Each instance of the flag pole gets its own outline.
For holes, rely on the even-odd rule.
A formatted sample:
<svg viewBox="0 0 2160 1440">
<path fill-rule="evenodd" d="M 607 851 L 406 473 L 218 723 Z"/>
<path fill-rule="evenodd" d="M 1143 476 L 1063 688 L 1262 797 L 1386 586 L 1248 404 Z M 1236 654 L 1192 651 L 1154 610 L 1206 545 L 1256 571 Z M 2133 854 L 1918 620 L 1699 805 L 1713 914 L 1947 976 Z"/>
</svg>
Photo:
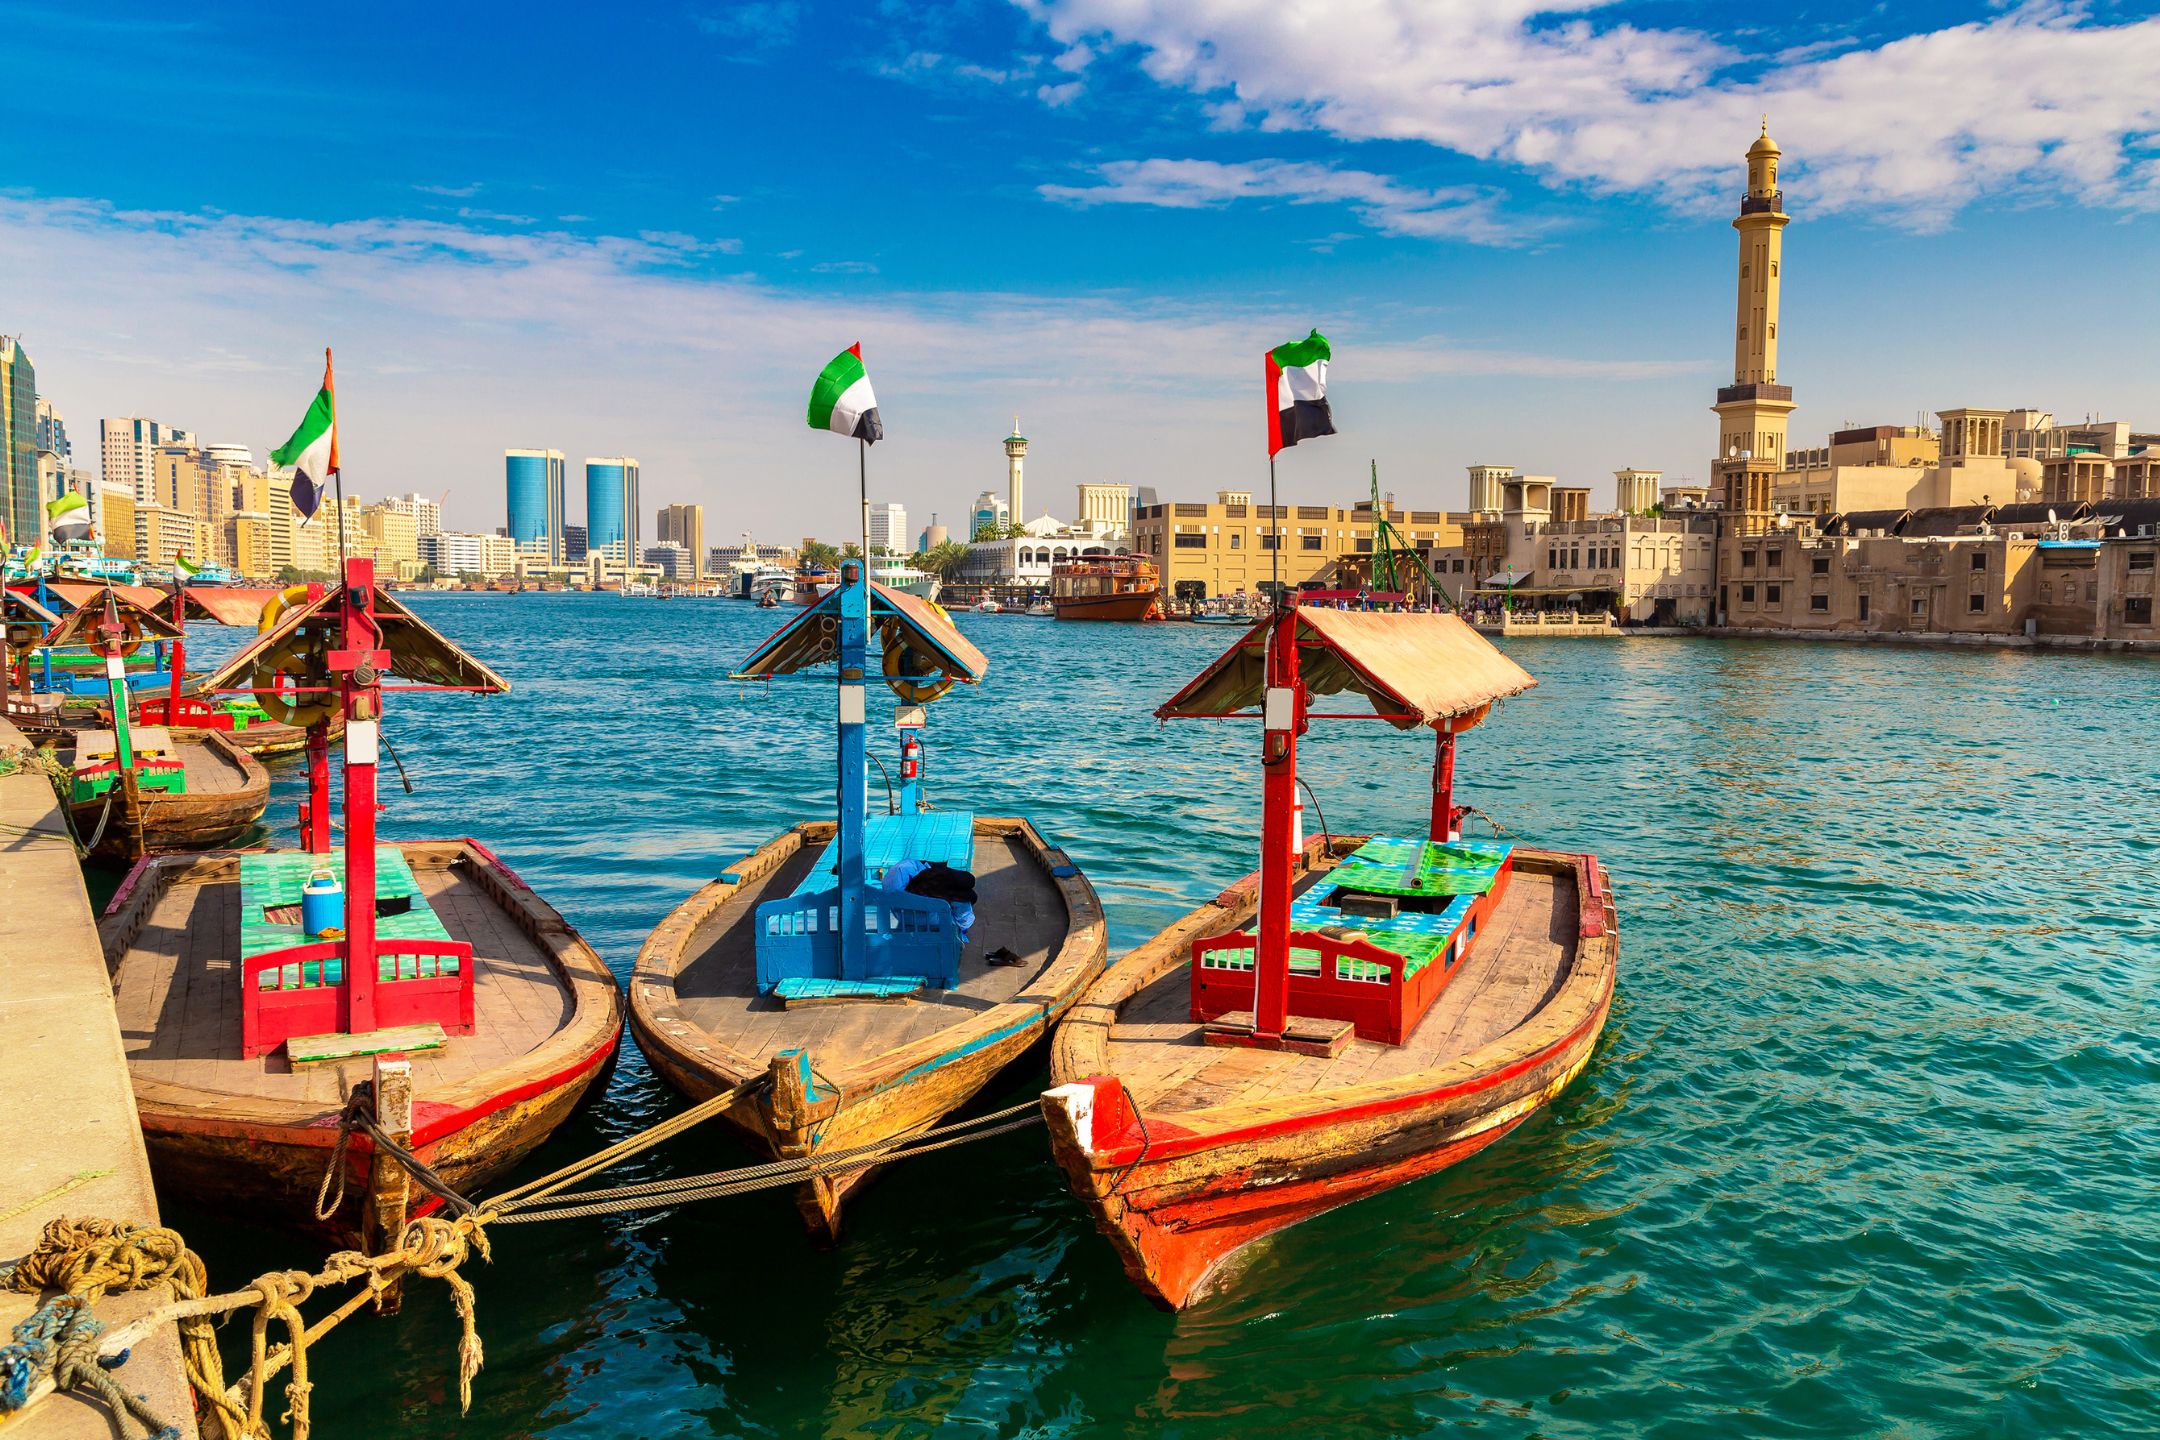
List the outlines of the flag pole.
<svg viewBox="0 0 2160 1440">
<path fill-rule="evenodd" d="M 325 346 L 325 388 L 331 396 L 331 469 L 336 488 L 335 493 L 336 514 L 339 560 L 337 578 L 339 584 L 343 584 L 346 562 L 346 517 L 343 504 L 342 471 L 337 451 L 336 434 L 337 422 L 331 347 Z"/>
</svg>

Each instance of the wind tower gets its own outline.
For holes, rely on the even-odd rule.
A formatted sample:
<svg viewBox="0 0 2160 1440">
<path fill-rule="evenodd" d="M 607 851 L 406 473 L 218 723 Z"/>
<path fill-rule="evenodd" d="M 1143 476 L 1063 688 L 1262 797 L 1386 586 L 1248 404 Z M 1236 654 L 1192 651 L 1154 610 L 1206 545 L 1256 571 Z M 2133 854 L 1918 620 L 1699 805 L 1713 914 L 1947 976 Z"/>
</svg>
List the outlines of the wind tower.
<svg viewBox="0 0 2160 1440">
<path fill-rule="evenodd" d="M 1733 225 L 1739 234 L 1738 291 L 1733 384 L 1719 388 L 1713 409 L 1719 417 L 1719 442 L 1713 471 L 1724 493 L 1723 505 L 1737 534 L 1759 534 L 1771 528 L 1771 483 L 1785 453 L 1787 418 L 1795 408 L 1790 387 L 1776 381 L 1782 233 L 1790 218 L 1783 210 L 1778 171 L 1782 151 L 1768 134 L 1766 116 L 1761 134 L 1747 152 L 1748 187 Z"/>
<path fill-rule="evenodd" d="M 1003 442 L 1009 465 L 1009 510 L 1011 523 L 1017 525 L 1026 523 L 1023 505 L 1023 464 L 1028 444 L 1026 437 L 1019 433 L 1017 419 L 1015 414 L 1012 431 Z"/>
</svg>

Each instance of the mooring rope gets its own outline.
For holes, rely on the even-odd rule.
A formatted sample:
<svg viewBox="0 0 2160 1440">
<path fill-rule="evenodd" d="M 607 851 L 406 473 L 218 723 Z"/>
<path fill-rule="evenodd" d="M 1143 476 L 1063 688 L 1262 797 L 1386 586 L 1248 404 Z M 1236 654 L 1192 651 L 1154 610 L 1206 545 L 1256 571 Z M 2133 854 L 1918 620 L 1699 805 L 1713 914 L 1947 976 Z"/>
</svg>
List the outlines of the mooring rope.
<svg viewBox="0 0 2160 1440">
<path fill-rule="evenodd" d="M 720 1093 L 603 1150 L 488 1200 L 470 1201 L 374 1121 L 372 1089 L 364 1082 L 350 1093 L 317 1204 L 318 1216 L 334 1215 L 343 1204 L 350 1137 L 355 1129 L 457 1213 L 449 1217 L 425 1216 L 407 1222 L 394 1249 L 379 1256 L 337 1251 L 316 1272 L 270 1271 L 240 1290 L 208 1296 L 205 1268 L 176 1231 L 97 1218 L 58 1218 L 47 1224 L 34 1251 L 0 1270 L 0 1289 L 56 1292 L 0 1348 L 0 1419 L 62 1390 L 87 1390 L 138 1423 L 151 1440 L 177 1440 L 180 1432 L 112 1377 L 132 1349 L 167 1323 L 178 1323 L 185 1372 L 196 1397 L 197 1421 L 209 1440 L 269 1440 L 264 1416 L 268 1383 L 288 1367 L 284 1413 L 295 1440 L 308 1440 L 311 1421 L 308 1347 L 406 1277 L 441 1279 L 461 1322 L 457 1375 L 461 1408 L 469 1411 L 472 1381 L 484 1362 L 472 1286 L 458 1271 L 473 1252 L 491 1259 L 486 1227 L 651 1210 L 801 1183 L 983 1140 L 1043 1122 L 1034 1100 L 898 1138 L 728 1170 L 594 1190 L 568 1189 L 732 1107 L 766 1085 L 763 1076 Z M 211 1320 L 246 1308 L 253 1311 L 247 1374 L 227 1385 Z M 168 1285 L 176 1299 L 110 1331 L 90 1310 L 106 1294 Z M 355 1282 L 356 1290 L 312 1324 L 299 1308 L 325 1287 Z M 270 1342 L 271 1326 L 283 1326 L 283 1343 Z"/>
</svg>

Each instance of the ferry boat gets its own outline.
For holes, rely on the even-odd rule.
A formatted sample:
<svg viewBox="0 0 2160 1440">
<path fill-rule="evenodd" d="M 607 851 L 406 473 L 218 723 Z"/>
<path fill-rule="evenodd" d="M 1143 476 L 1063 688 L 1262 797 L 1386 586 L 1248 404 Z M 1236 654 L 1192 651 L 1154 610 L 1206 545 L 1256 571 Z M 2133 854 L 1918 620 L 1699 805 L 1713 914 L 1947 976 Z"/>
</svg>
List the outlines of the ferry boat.
<svg viewBox="0 0 2160 1440">
<path fill-rule="evenodd" d="M 761 606 L 769 607 L 777 604 L 792 603 L 795 597 L 795 572 L 773 565 L 759 567 L 750 577 L 746 597 Z"/>
<path fill-rule="evenodd" d="M 942 579 L 937 575 L 917 569 L 898 556 L 880 556 L 872 564 L 872 580 L 887 589 L 912 595 L 925 601 L 936 602 L 942 589 Z"/>
<path fill-rule="evenodd" d="M 1126 554 L 1062 562 L 1053 567 L 1050 598 L 1059 620 L 1145 621 L 1163 619 L 1164 611 L 1158 574 L 1153 562 L 1142 556 Z"/>
<path fill-rule="evenodd" d="M 1005 608 L 1001 602 L 990 596 L 986 596 L 975 606 L 976 612 L 995 614 L 1003 612 Z"/>
<path fill-rule="evenodd" d="M 845 561 L 843 586 L 794 616 L 738 666 L 732 679 L 771 679 L 837 661 L 840 791 L 837 818 L 794 824 L 679 904 L 643 944 L 630 982 L 630 1021 L 653 1068 L 676 1089 L 700 1101 L 735 1092 L 722 1115 L 730 1127 L 775 1160 L 874 1153 L 933 1127 L 1031 1049 L 1101 970 L 1106 952 L 1103 910 L 1081 870 L 1026 819 L 928 805 L 923 785 L 922 706 L 984 675 L 986 660 L 929 602 L 867 582 L 860 560 Z M 896 769 L 901 787 L 884 814 L 868 814 L 865 675 L 879 667 L 908 721 Z M 843 1209 L 874 1163 L 836 1159 L 836 1169 L 811 1171 L 795 1191 L 799 1211 L 815 1239 L 837 1240 Z"/>
<path fill-rule="evenodd" d="M 211 690 L 250 686 L 264 664 L 301 678 L 327 673 L 332 694 L 307 699 L 310 739 L 300 849 L 148 858 L 133 868 L 100 920 L 138 1111 L 158 1186 L 207 1206 L 363 1243 L 374 1253 L 398 1243 L 410 1197 L 404 1171 L 376 1155 L 365 1131 L 340 1139 L 359 1081 L 375 1075 L 366 1103 L 395 1134 L 398 1114 L 410 1118 L 405 1143 L 454 1189 L 471 1194 L 528 1156 L 597 1084 L 621 1036 L 621 992 L 600 958 L 559 913 L 476 839 L 377 841 L 379 713 L 392 676 L 418 689 L 502 693 L 509 685 L 375 585 L 371 560 L 348 559 L 340 585 L 318 586 L 207 680 Z M 341 845 L 332 841 L 327 721 L 333 712 L 347 719 Z M 440 1202 L 422 1195 L 410 1212 L 425 1213 Z"/>
<path fill-rule="evenodd" d="M 837 572 L 820 568 L 807 568 L 796 571 L 793 586 L 793 597 L 796 602 L 805 606 L 811 605 L 836 590 L 839 579 Z"/>
<path fill-rule="evenodd" d="M 1618 926 L 1607 876 L 1593 855 L 1462 840 L 1452 791 L 1457 736 L 1535 681 L 1455 615 L 1308 610 L 1293 605 L 1262 621 L 1156 712 L 1159 718 L 1259 718 L 1264 731 L 1261 866 L 1109 968 L 1059 1026 L 1044 1105 L 1054 1155 L 1137 1286 L 1160 1307 L 1178 1309 L 1223 1277 L 1248 1246 L 1300 1222 L 1459 1162 L 1499 1140 L 1559 1094 L 1586 1067 L 1607 1018 L 1618 964 Z M 1302 837 L 1298 832 L 1296 746 L 1310 719 L 1373 719 L 1437 734 L 1430 826 L 1424 835 Z M 1373 715 L 1311 708 L 1321 695 L 1369 700 Z"/>
</svg>

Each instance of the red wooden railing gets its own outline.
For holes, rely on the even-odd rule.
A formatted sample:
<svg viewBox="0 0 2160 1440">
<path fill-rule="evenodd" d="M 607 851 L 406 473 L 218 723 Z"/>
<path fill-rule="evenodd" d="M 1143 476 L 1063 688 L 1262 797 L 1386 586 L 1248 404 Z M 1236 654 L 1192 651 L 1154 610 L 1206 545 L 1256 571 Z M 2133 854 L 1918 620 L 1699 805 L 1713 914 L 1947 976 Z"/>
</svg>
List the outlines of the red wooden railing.
<svg viewBox="0 0 2160 1440">
<path fill-rule="evenodd" d="M 335 982 L 309 979 L 306 967 L 344 960 L 344 941 L 327 940 L 293 946 L 245 959 L 241 967 L 243 1054 L 250 1058 L 271 1052 L 290 1038 L 346 1032 L 349 1027 L 348 975 Z M 473 947 L 464 942 L 419 938 L 382 938 L 376 944 L 378 958 L 411 957 L 421 962 L 415 977 L 375 980 L 376 1029 L 435 1021 L 448 1034 L 470 1035 L 475 1028 Z M 294 983 L 287 984 L 280 971 L 295 966 Z M 447 973 L 443 961 L 457 959 L 457 970 Z"/>
</svg>

